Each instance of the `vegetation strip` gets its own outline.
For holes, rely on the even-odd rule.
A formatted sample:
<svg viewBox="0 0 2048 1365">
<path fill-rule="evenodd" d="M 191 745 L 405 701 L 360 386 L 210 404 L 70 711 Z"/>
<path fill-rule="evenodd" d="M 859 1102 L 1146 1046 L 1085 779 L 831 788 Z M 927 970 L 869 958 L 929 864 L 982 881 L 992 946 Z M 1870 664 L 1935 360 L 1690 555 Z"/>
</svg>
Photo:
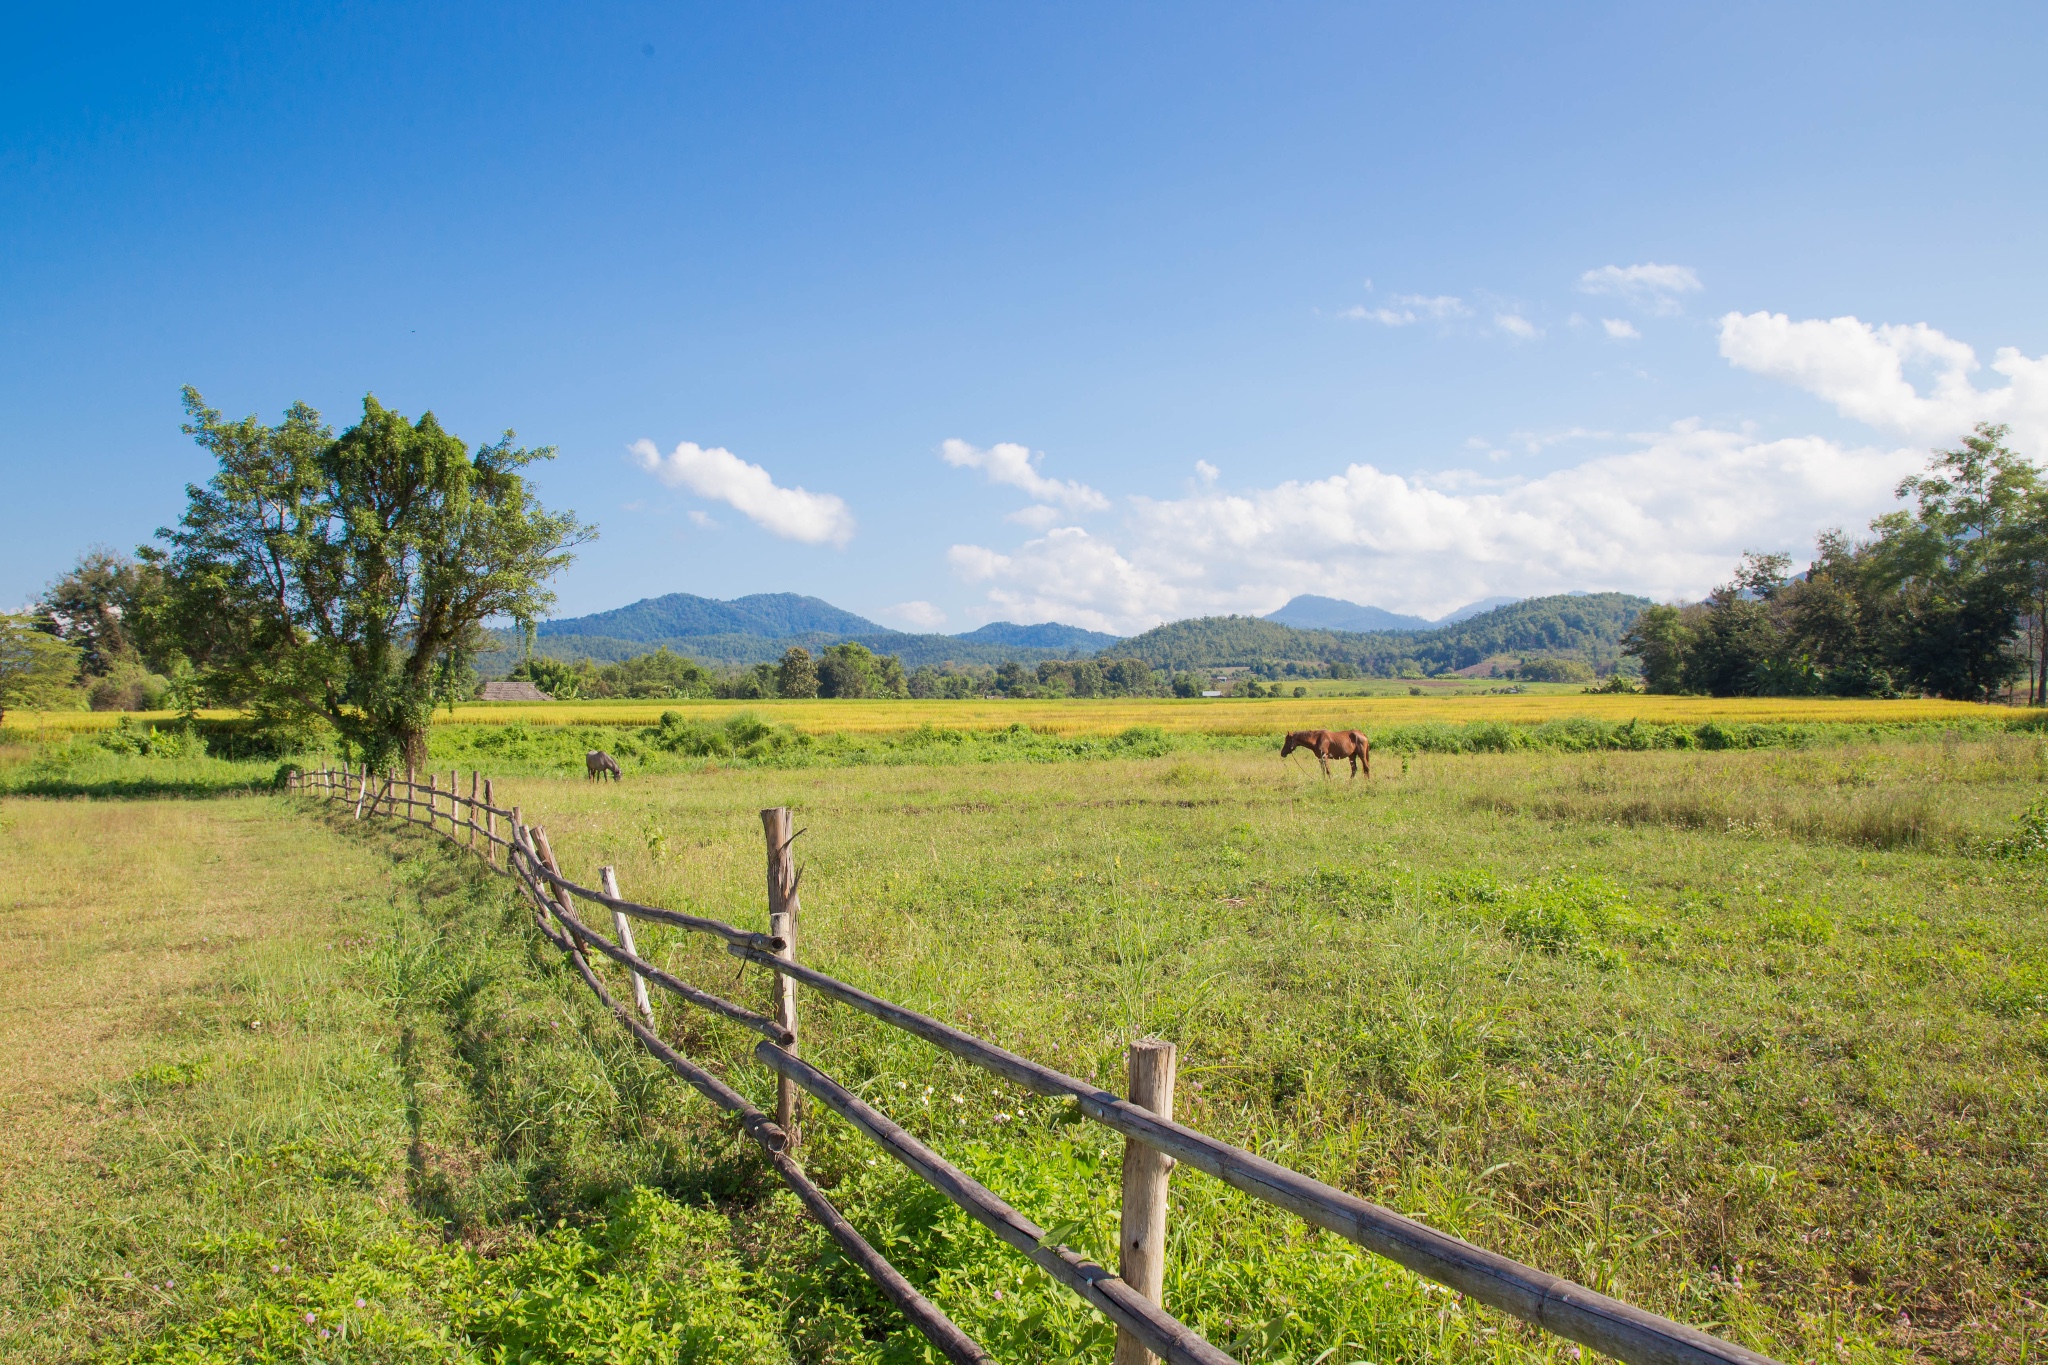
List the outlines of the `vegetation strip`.
<svg viewBox="0 0 2048 1365">
<path fill-rule="evenodd" d="M 1234 1358 L 1219 1350 L 1138 1293 L 1108 1269 L 1062 1245 L 1051 1244 L 1047 1232 L 823 1072 L 765 1041 L 755 1047 L 754 1056 L 764 1065 L 795 1082 L 988 1229 L 1117 1324 L 1135 1334 L 1146 1347 L 1172 1365 L 1236 1365 Z"/>
<path fill-rule="evenodd" d="M 786 1153 L 787 1135 L 734 1089 L 668 1047 L 610 995 L 571 938 L 547 925 L 546 914 L 560 912 L 560 903 L 550 901 L 522 871 L 521 878 L 538 903 L 533 920 L 543 935 L 563 950 L 600 1003 L 657 1059 L 716 1104 L 737 1116 L 744 1131 L 761 1147 L 781 1177 L 848 1255 L 902 1311 L 907 1319 L 950 1360 L 959 1365 L 989 1365 L 990 1357 L 900 1274 L 848 1223 Z M 546 870 L 530 839 L 514 844 L 518 854 Z"/>
</svg>

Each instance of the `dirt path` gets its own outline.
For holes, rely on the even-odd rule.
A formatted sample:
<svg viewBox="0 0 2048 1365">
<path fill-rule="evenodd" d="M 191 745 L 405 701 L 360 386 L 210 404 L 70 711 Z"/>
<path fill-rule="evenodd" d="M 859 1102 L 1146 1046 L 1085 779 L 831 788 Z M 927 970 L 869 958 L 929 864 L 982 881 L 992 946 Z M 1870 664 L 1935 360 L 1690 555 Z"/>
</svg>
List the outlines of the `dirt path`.
<svg viewBox="0 0 2048 1365">
<path fill-rule="evenodd" d="M 355 893 L 337 893 L 338 885 L 382 890 L 378 870 L 361 853 L 309 821 L 284 818 L 267 797 L 202 801 L 8 800 L 0 804 L 0 1191 L 0 1267 L 50 1259 L 41 1235 L 114 1197 L 95 1139 L 115 1108 L 107 1089 L 148 1066 L 174 1064 L 202 1050 L 225 1065 L 243 1048 L 273 1043 L 263 1029 L 262 1000 L 231 988 L 236 980 L 304 979 Z M 0 1272 L 0 1300 L 11 1296 L 11 1274 Z M 0 1328 L 21 1326 L 4 1321 L 16 1310 L 0 1303 Z"/>
</svg>

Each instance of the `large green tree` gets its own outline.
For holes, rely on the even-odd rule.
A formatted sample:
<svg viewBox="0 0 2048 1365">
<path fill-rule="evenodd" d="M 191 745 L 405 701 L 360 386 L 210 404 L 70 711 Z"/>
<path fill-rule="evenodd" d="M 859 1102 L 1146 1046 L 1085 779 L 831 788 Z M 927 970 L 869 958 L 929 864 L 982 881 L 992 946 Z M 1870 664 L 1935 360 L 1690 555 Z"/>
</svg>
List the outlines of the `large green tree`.
<svg viewBox="0 0 2048 1365">
<path fill-rule="evenodd" d="M 91 677 L 105 677 L 124 661 L 142 658 L 149 643 L 142 635 L 149 607 L 158 594 L 157 577 L 148 566 L 105 547 L 95 547 L 81 556 L 75 566 L 47 587 L 32 610 L 39 627 L 81 650 L 81 670 Z M 162 666 L 167 660 L 149 659 L 150 663 Z"/>
<path fill-rule="evenodd" d="M 161 612 L 216 696 L 282 719 L 325 719 L 371 763 L 423 764 L 436 684 L 477 649 L 485 620 L 539 618 L 553 602 L 547 582 L 595 532 L 570 514 L 542 508 L 521 471 L 554 450 L 517 448 L 512 433 L 472 451 L 427 412 L 415 422 L 365 396 L 361 421 L 336 438 L 311 406 L 296 403 L 274 427 L 253 416 L 227 421 L 187 387 L 185 431 L 218 459 L 219 470 L 204 487 L 188 486 L 188 508 L 178 527 L 158 532 L 169 549 L 150 553 L 167 580 Z"/>
<path fill-rule="evenodd" d="M 2026 605 L 2030 576 L 2023 549 L 2026 523 L 2041 487 L 2041 470 L 2005 445 L 2006 427 L 1981 423 L 1957 448 L 1937 451 L 1926 473 L 1903 481 L 1897 495 L 1916 504 L 1875 520 L 1876 539 L 1867 546 L 1867 571 L 1879 589 L 1894 595 L 1891 651 L 1899 666 L 1921 689 L 1942 696 L 1973 700 L 1990 696 L 2026 665 L 2010 648 Z"/>
<path fill-rule="evenodd" d="M 24 615 L 0 615 L 0 721 L 10 708 L 47 709 L 77 702 L 73 688 L 79 677 L 82 651 L 39 628 L 32 617 Z"/>
</svg>

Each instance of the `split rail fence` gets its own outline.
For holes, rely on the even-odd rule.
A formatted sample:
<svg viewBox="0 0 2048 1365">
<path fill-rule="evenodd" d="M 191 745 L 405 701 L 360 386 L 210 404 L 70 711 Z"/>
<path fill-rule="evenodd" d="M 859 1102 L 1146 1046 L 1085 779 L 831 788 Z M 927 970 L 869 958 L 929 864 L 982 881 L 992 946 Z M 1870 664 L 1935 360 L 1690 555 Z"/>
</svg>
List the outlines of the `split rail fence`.
<svg viewBox="0 0 2048 1365">
<path fill-rule="evenodd" d="M 1174 1050 L 1167 1042 L 1138 1042 L 1127 1055 L 1130 1097 L 1123 1098 L 843 982 L 795 960 L 800 907 L 788 809 L 761 811 L 767 846 L 768 933 L 626 900 L 610 866 L 599 869 L 600 890 L 565 877 L 544 829 L 524 822 L 519 806 L 496 806 L 491 782 L 472 772 L 465 797 L 457 775 L 373 773 L 345 766 L 294 774 L 291 787 L 352 806 L 354 816 L 393 816 L 463 843 L 524 888 L 539 932 L 563 951 L 585 984 L 648 1053 L 732 1116 L 829 1235 L 940 1352 L 961 1365 L 988 1363 L 993 1359 L 861 1237 L 796 1163 L 801 1091 L 843 1119 L 1117 1326 L 1116 1365 L 1163 1359 L 1173 1365 L 1235 1365 L 1231 1357 L 1165 1311 L 1162 1300 L 1169 1172 L 1181 1162 L 1369 1249 L 1432 1281 L 1630 1365 L 1775 1365 L 1765 1356 L 1506 1258 L 1173 1121 Z M 1039 1095 L 1068 1098 L 1088 1117 L 1125 1137 L 1118 1273 L 1048 1239 L 1043 1229 L 825 1073 L 800 1059 L 797 987 L 814 990 Z M 773 1117 L 658 1036 L 647 983 L 761 1035 L 751 1055 L 779 1076 Z M 694 987 L 637 955 L 632 921 L 664 924 L 722 940 L 728 953 L 773 972 L 771 1010 L 766 1015 Z M 632 1005 L 616 999 L 589 961 L 590 949 L 630 973 Z M 578 903 L 609 910 L 614 937 L 608 939 L 579 917 Z"/>
</svg>

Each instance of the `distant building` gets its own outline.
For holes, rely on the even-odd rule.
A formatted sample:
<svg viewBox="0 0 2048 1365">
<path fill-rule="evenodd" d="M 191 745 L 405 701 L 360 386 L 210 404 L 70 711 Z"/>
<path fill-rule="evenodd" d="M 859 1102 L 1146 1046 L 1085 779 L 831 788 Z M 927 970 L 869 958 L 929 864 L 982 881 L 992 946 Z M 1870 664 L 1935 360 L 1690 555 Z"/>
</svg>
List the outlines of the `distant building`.
<svg viewBox="0 0 2048 1365">
<path fill-rule="evenodd" d="M 1204 690 L 1200 695 L 1205 698 L 1220 698 L 1226 694 L 1218 690 Z"/>
<path fill-rule="evenodd" d="M 483 683 L 481 700 L 489 702 L 511 702 L 552 701 L 553 697 L 541 691 L 530 681 L 497 681 Z"/>
</svg>

